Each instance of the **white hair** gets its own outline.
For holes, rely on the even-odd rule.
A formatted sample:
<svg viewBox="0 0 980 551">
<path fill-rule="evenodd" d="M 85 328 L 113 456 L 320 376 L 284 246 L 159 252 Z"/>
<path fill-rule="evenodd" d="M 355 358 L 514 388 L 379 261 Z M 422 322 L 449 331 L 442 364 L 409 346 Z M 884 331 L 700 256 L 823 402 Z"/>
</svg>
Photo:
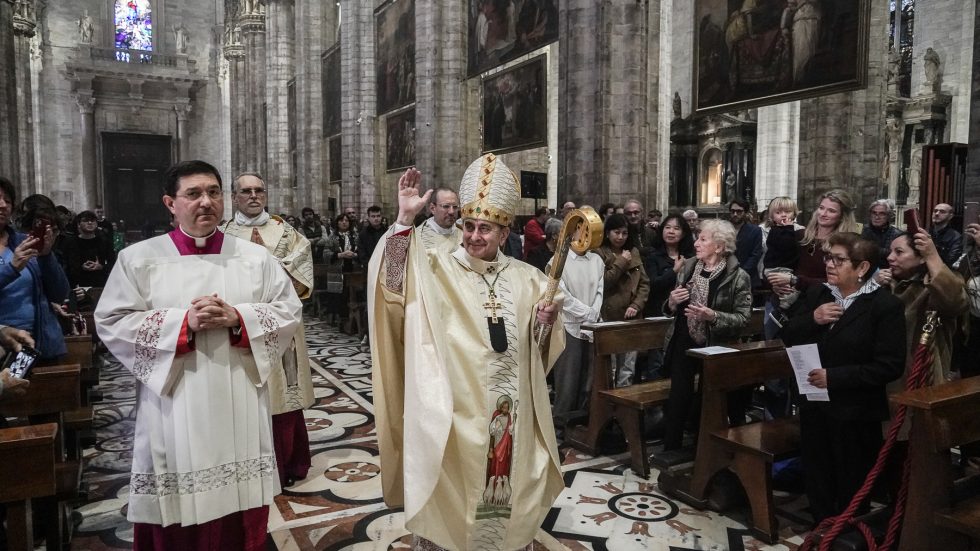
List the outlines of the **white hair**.
<svg viewBox="0 0 980 551">
<path fill-rule="evenodd" d="M 694 219 L 698 218 L 698 214 L 695 210 L 691 209 L 687 209 L 689 210 L 685 210 L 682 214 L 683 219 Z"/>
<path fill-rule="evenodd" d="M 706 233 L 710 234 L 711 240 L 716 243 L 723 246 L 725 254 L 731 254 L 735 252 L 736 248 L 736 237 L 737 233 L 733 225 L 728 221 L 717 219 L 708 219 L 701 222 L 700 227 L 702 236 Z"/>
</svg>

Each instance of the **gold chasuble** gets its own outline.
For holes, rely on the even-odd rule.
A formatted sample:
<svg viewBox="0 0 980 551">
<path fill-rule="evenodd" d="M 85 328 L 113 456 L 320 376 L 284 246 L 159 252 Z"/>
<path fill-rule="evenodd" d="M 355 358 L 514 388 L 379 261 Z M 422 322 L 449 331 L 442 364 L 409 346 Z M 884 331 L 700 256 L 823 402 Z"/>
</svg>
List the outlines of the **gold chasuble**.
<svg viewBox="0 0 980 551">
<path fill-rule="evenodd" d="M 495 263 L 473 258 L 461 247 L 452 252 L 439 248 L 427 249 L 419 230 L 393 228 L 378 245 L 369 267 L 370 336 L 373 365 L 374 398 L 384 498 L 389 507 L 405 506 L 406 527 L 416 535 L 453 550 L 513 550 L 529 545 L 563 486 L 545 376 L 564 347 L 564 330 L 552 331 L 544 357 L 533 337 L 536 305 L 545 295 L 548 279 L 534 267 L 498 253 Z M 506 335 L 503 352 L 499 335 L 491 345 L 489 320 L 502 320 Z"/>
</svg>

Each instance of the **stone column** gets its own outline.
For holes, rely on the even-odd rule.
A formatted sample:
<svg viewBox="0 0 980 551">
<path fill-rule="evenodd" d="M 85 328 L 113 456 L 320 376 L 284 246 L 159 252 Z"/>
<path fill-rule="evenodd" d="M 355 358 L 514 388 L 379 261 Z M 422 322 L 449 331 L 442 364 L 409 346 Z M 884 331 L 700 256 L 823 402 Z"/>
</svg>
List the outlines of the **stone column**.
<svg viewBox="0 0 980 551">
<path fill-rule="evenodd" d="M 32 104 L 33 96 L 31 61 L 31 41 L 36 29 L 34 4 L 33 0 L 18 0 L 13 16 L 15 63 L 14 79 L 16 83 L 17 101 L 19 176 L 18 183 L 22 190 L 34 192 L 36 188 L 34 149 L 34 121 Z"/>
<path fill-rule="evenodd" d="M 341 26 L 341 70 L 343 86 L 342 103 L 342 141 L 343 157 L 346 161 L 343 167 L 342 193 L 339 207 L 353 206 L 363 213 L 367 207 L 380 200 L 375 171 L 376 128 L 377 124 L 374 63 L 375 59 L 375 28 L 373 3 L 360 0 L 340 0 L 343 19 Z"/>
<path fill-rule="evenodd" d="M 796 200 L 799 163 L 799 131 L 800 101 L 794 101 L 758 108 L 755 194 L 757 210 L 765 209 L 772 198 L 779 196 L 787 196 Z"/>
<path fill-rule="evenodd" d="M 5 75 L 0 80 L 0 174 L 12 180 L 18 187 L 20 192 L 27 191 L 21 186 L 20 177 L 18 126 L 18 104 L 15 79 L 8 76 L 16 74 L 16 58 L 15 41 L 13 32 L 14 0 L 0 0 L 0 75 Z"/>
<path fill-rule="evenodd" d="M 177 119 L 178 161 L 190 160 L 191 158 L 189 138 L 187 130 L 187 126 L 188 120 L 194 107 L 190 104 L 190 99 L 186 97 L 176 99 L 174 107 Z"/>
<path fill-rule="evenodd" d="M 468 2 L 444 2 L 437 0 L 416 0 L 416 74 L 427 76 L 416 80 L 416 164 L 433 185 L 443 185 L 456 188 L 462 173 L 460 169 L 468 164 L 466 145 L 466 122 L 464 108 L 464 77 L 466 62 L 466 27 L 465 18 Z M 424 37 L 441 36 L 439 41 L 427 41 Z"/>
<path fill-rule="evenodd" d="M 325 48 L 322 29 L 324 12 L 333 12 L 326 3 L 305 1 L 297 4 L 294 10 L 296 61 L 295 73 L 297 97 L 295 119 L 298 129 L 296 188 L 297 194 L 295 201 L 300 208 L 308 206 L 320 213 L 325 213 L 327 202 L 325 198 L 326 167 L 323 161 L 323 112 L 321 55 Z"/>
<path fill-rule="evenodd" d="M 94 114 L 96 103 L 90 80 L 86 87 L 82 87 L 80 83 L 75 98 L 80 114 L 81 144 L 81 182 L 86 208 L 102 203 L 98 198 L 96 163 L 96 134 Z"/>
<path fill-rule="evenodd" d="M 230 149 L 231 165 L 233 173 L 230 178 L 245 171 L 246 125 L 247 106 L 245 101 L 246 93 L 245 70 L 245 53 L 241 41 L 241 29 L 232 22 L 231 28 L 226 34 L 223 52 L 228 64 L 229 101 Z"/>
<path fill-rule="evenodd" d="M 242 31 L 242 38 L 245 54 L 244 88 L 247 105 L 244 112 L 245 130 L 244 166 L 246 170 L 264 173 L 266 162 L 265 104 L 266 100 L 266 50 L 265 9 L 262 3 L 256 1 L 254 11 L 242 14 L 239 21 Z"/>
<path fill-rule="evenodd" d="M 565 33 L 560 50 L 559 97 L 563 98 L 559 118 L 559 161 L 558 198 L 593 204 L 609 201 L 620 202 L 636 196 L 648 206 L 656 185 L 657 169 L 648 175 L 650 157 L 658 154 L 659 133 L 648 131 L 648 125 L 659 123 L 659 111 L 650 110 L 649 99 L 659 95 L 660 49 L 660 0 L 640 2 L 621 0 L 599 3 L 589 0 L 567 0 L 560 8 Z"/>
<path fill-rule="evenodd" d="M 823 192 L 837 187 L 849 189 L 857 204 L 857 213 L 865 213 L 868 205 L 879 196 L 884 185 L 881 164 L 885 152 L 886 73 L 889 14 L 888 2 L 870 2 L 870 28 L 867 85 L 864 89 L 848 93 L 842 93 L 801 101 L 800 118 L 800 150 L 798 204 L 804 213 L 801 223 L 805 224 L 816 205 L 816 198 Z"/>
<path fill-rule="evenodd" d="M 288 109 L 288 83 L 294 74 L 294 38 L 295 28 L 293 14 L 294 9 L 293 0 L 266 0 L 266 67 L 267 131 L 266 135 L 267 151 L 266 168 L 263 172 L 267 187 L 273 190 L 269 195 L 269 211 L 274 212 L 295 212 L 293 165 L 289 149 L 289 137 L 290 125 L 298 122 L 290 120 Z"/>
<path fill-rule="evenodd" d="M 965 195 L 966 201 L 980 201 L 980 32 L 975 31 L 980 28 L 980 0 L 976 0 L 975 18 L 973 26 L 975 30 L 973 40 L 971 101 L 969 131 L 969 148 L 966 174 Z"/>
</svg>

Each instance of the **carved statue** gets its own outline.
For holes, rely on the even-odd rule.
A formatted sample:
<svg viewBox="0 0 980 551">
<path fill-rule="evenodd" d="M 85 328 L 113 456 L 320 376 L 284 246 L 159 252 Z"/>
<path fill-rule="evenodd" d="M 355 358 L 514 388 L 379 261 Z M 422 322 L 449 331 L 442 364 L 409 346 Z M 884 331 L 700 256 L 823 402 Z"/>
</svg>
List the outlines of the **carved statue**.
<svg viewBox="0 0 980 551">
<path fill-rule="evenodd" d="M 94 24 L 92 19 L 89 15 L 87 10 L 85 10 L 84 15 L 80 18 L 78 22 L 79 38 L 81 43 L 86 44 L 91 44 L 94 30 Z"/>
<path fill-rule="evenodd" d="M 899 91 L 899 75 L 900 71 L 901 57 L 897 50 L 892 46 L 890 46 L 888 56 L 887 79 L 887 91 L 893 95 L 898 95 Z"/>
<path fill-rule="evenodd" d="M 679 92 L 675 92 L 672 105 L 673 113 L 673 119 L 682 119 L 682 101 Z"/>
<path fill-rule="evenodd" d="M 181 54 L 186 54 L 187 48 L 187 35 L 186 30 L 181 23 L 180 25 L 172 28 L 177 52 Z"/>
<path fill-rule="evenodd" d="M 736 185 L 736 177 L 734 173 L 728 170 L 725 180 L 725 193 L 726 195 L 725 200 L 730 201 L 735 199 L 737 190 Z"/>
<path fill-rule="evenodd" d="M 942 73 L 941 72 L 941 61 L 939 55 L 933 48 L 928 47 L 924 55 L 923 62 L 926 84 L 930 91 L 938 93 L 940 89 Z"/>
<path fill-rule="evenodd" d="M 903 142 L 903 129 L 897 118 L 888 118 L 885 129 L 888 140 L 887 142 L 888 146 L 889 157 L 893 159 L 897 159 Z"/>
</svg>

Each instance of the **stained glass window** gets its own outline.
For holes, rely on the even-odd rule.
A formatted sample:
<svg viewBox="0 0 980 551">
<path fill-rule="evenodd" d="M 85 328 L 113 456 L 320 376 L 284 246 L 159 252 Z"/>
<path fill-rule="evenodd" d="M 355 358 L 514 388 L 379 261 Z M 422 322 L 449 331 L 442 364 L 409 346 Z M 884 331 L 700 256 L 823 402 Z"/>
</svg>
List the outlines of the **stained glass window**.
<svg viewBox="0 0 980 551">
<path fill-rule="evenodd" d="M 146 50 L 152 50 L 152 29 L 150 0 L 116 0 L 114 10 L 115 34 L 115 47 L 123 49 Z"/>
</svg>

